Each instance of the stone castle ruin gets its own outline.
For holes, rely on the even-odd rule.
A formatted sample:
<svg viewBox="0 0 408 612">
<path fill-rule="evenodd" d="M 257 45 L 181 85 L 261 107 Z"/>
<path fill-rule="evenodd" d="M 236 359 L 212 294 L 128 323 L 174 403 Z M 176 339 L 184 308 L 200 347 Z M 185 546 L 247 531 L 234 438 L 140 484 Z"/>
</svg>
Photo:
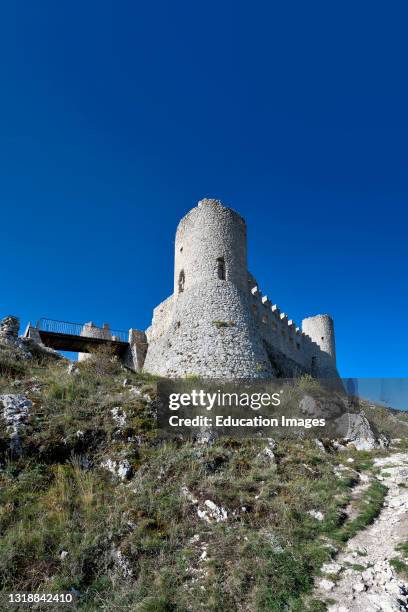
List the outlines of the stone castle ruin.
<svg viewBox="0 0 408 612">
<path fill-rule="evenodd" d="M 309 317 L 303 320 L 301 329 L 260 291 L 256 279 L 247 271 L 247 245 L 245 221 L 240 215 L 217 200 L 203 199 L 181 220 L 177 229 L 175 242 L 174 293 L 154 309 L 152 324 L 146 331 L 147 352 L 143 367 L 148 372 L 168 377 L 182 377 L 189 375 L 221 379 L 295 377 L 305 373 L 322 378 L 337 378 L 334 329 L 332 318 L 326 314 Z"/>
<path fill-rule="evenodd" d="M 114 340 L 115 338 L 110 331 L 109 324 L 104 323 L 102 328 L 97 327 L 92 321 L 84 324 L 80 335 L 85 337 L 94 338 L 99 338 L 108 340 Z M 78 361 L 84 361 L 88 359 L 92 358 L 92 354 L 79 352 L 78 355 Z"/>
<path fill-rule="evenodd" d="M 100 343 L 108 343 L 125 365 L 136 371 L 144 370 L 153 374 L 173 378 L 195 375 L 205 378 L 229 380 L 244 379 L 262 379 L 275 377 L 292 378 L 307 373 L 318 378 L 337 378 L 334 329 L 332 317 L 326 314 L 309 317 L 303 320 L 301 329 L 260 291 L 257 282 L 247 269 L 246 221 L 237 213 L 214 199 L 203 199 L 179 222 L 175 238 L 174 293 L 154 309 L 152 324 L 145 332 L 133 328 L 126 332 L 116 332 L 105 323 L 101 329 L 92 323 L 74 324 L 42 319 L 34 327 L 29 324 L 24 335 L 25 339 L 58 350 L 78 351 L 78 360 L 85 360 Z M 12 323 L 10 316 L 0 329 L 0 336 L 17 335 L 18 323 Z"/>
</svg>

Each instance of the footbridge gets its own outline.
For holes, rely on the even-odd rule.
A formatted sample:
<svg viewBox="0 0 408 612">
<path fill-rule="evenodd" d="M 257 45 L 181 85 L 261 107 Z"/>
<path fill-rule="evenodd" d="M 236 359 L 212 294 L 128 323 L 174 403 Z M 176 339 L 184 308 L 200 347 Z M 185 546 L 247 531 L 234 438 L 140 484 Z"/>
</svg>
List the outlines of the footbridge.
<svg viewBox="0 0 408 612">
<path fill-rule="evenodd" d="M 92 322 L 86 323 L 72 323 L 44 318 L 40 318 L 34 327 L 29 323 L 24 335 L 40 341 L 46 346 L 59 351 L 69 351 L 83 353 L 91 352 L 99 346 L 109 346 L 112 352 L 120 356 L 124 356 L 129 346 L 129 332 L 120 330 L 111 330 L 107 324 L 102 327 L 95 326 Z"/>
</svg>

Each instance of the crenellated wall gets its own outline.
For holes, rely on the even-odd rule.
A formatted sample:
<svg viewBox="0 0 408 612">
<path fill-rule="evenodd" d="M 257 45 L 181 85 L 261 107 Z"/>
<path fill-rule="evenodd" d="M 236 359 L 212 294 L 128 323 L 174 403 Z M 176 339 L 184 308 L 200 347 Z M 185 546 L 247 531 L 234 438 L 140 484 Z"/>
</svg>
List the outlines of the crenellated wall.
<svg viewBox="0 0 408 612">
<path fill-rule="evenodd" d="M 337 376 L 334 333 L 334 324 L 332 318 L 328 315 L 317 315 L 302 320 L 302 328 L 297 326 L 295 322 L 265 295 L 260 290 L 257 282 L 253 275 L 248 272 L 248 288 L 251 295 L 251 307 L 260 333 L 265 342 L 315 376 Z"/>
</svg>

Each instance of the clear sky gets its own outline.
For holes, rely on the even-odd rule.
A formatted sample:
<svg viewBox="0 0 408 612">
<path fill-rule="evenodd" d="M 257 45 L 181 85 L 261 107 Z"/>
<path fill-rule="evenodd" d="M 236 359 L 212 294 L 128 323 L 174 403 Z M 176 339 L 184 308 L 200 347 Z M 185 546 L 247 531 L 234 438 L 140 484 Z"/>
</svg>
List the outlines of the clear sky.
<svg viewBox="0 0 408 612">
<path fill-rule="evenodd" d="M 316 313 L 330 312 L 335 320 L 339 369 L 343 376 L 407 376 L 407 227 L 408 165 L 407 2 L 190 2 L 21 1 L 2 3 L 0 25 L 0 197 L 1 313 L 20 315 L 23 324 L 42 316 L 76 322 L 108 322 L 117 329 L 148 327 L 153 307 L 171 293 L 174 231 L 179 220 L 201 197 L 216 197 L 241 213 L 248 223 L 249 266 L 264 292 L 296 321 Z"/>
</svg>

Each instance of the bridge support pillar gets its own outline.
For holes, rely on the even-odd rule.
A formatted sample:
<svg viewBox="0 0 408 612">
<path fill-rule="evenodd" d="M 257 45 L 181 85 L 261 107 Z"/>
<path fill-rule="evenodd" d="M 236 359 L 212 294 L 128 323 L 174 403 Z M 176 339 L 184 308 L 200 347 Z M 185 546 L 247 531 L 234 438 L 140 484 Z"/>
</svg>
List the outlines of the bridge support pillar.
<svg viewBox="0 0 408 612">
<path fill-rule="evenodd" d="M 142 370 L 144 363 L 148 345 L 146 335 L 143 331 L 132 329 L 130 329 L 128 338 L 129 346 L 123 358 L 123 364 L 136 372 L 138 372 Z"/>
<path fill-rule="evenodd" d="M 38 327 L 34 327 L 29 323 L 24 333 L 24 338 L 29 338 L 33 340 L 38 344 L 44 346 L 38 329 L 36 328 Z"/>
</svg>

